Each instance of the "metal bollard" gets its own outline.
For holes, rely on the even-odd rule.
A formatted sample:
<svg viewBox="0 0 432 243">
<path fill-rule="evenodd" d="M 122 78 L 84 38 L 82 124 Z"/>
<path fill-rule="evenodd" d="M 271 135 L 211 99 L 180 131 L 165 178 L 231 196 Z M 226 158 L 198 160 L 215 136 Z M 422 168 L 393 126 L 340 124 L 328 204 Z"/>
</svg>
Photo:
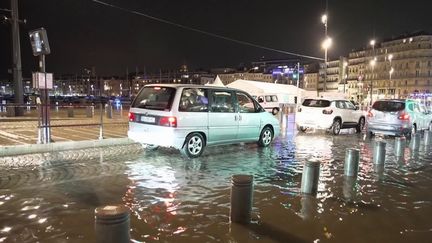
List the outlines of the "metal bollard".
<svg viewBox="0 0 432 243">
<path fill-rule="evenodd" d="M 68 117 L 74 117 L 74 112 L 73 107 L 68 107 L 67 111 Z"/>
<path fill-rule="evenodd" d="M 396 137 L 395 139 L 394 152 L 395 156 L 399 157 L 403 157 L 404 155 L 406 144 L 406 138 L 404 137 Z"/>
<path fill-rule="evenodd" d="M 249 175 L 233 175 L 231 179 L 232 180 L 231 193 L 231 199 L 230 218 L 231 222 L 243 224 L 249 224 L 251 220 L 251 216 L 253 196 L 253 176 Z"/>
<path fill-rule="evenodd" d="M 425 131 L 424 134 L 424 145 L 427 146 L 431 145 L 432 143 L 432 131 Z"/>
<path fill-rule="evenodd" d="M 352 177 L 356 177 L 358 173 L 360 156 L 360 151 L 357 149 L 347 149 L 345 155 L 344 174 L 346 176 Z"/>
<path fill-rule="evenodd" d="M 99 207 L 95 209 L 95 225 L 96 243 L 130 243 L 130 216 L 129 209 L 122 205 L 110 205 L 108 206 Z"/>
<path fill-rule="evenodd" d="M 106 107 L 106 117 L 110 119 L 112 119 L 112 112 L 113 114 L 112 106 L 109 104 L 107 104 Z"/>
<path fill-rule="evenodd" d="M 410 147 L 413 150 L 418 151 L 420 147 L 421 135 L 420 133 L 417 133 L 413 135 L 412 136 Z"/>
<path fill-rule="evenodd" d="M 376 141 L 375 143 L 373 155 L 373 163 L 376 164 L 384 164 L 385 160 L 386 148 L 386 143 L 382 141 Z"/>
<path fill-rule="evenodd" d="M 93 106 L 87 106 L 86 109 L 86 117 L 91 118 L 93 117 Z"/>
<path fill-rule="evenodd" d="M 301 183 L 301 193 L 308 194 L 316 194 L 318 190 L 318 185 L 320 170 L 320 162 L 316 161 L 307 161 L 304 166 L 303 171 Z"/>
<path fill-rule="evenodd" d="M 357 193 L 356 188 L 357 178 L 353 177 L 345 177 L 343 183 L 342 191 L 343 195 L 346 200 L 351 200 L 355 199 L 356 193 Z"/>
</svg>

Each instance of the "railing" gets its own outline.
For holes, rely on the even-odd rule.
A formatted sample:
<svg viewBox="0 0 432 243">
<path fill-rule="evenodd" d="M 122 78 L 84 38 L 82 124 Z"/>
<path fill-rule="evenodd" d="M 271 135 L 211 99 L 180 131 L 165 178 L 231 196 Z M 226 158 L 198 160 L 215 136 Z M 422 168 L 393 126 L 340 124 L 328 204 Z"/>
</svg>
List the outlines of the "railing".
<svg viewBox="0 0 432 243">
<path fill-rule="evenodd" d="M 6 104 L 2 103 L 0 106 L 0 120 L 3 119 L 7 121 L 16 120 L 12 118 L 30 121 L 38 120 L 37 129 L 37 143 L 49 143 L 51 135 L 51 128 L 91 126 L 99 126 L 99 139 L 104 139 L 104 125 L 124 125 L 129 123 L 127 121 L 121 122 L 112 121 L 104 124 L 104 119 L 120 119 L 127 118 L 127 114 L 123 114 L 125 110 L 127 111 L 129 107 L 123 107 L 122 105 L 114 106 L 110 103 L 103 103 L 84 105 L 75 105 L 71 104 L 67 105 L 50 104 L 48 110 L 50 114 L 50 119 L 43 124 L 41 112 L 46 109 L 44 105 L 16 104 L 12 103 Z M 84 119 L 84 123 L 56 124 L 51 125 L 51 121 L 60 120 L 58 119 L 69 121 L 77 121 L 80 119 Z"/>
</svg>

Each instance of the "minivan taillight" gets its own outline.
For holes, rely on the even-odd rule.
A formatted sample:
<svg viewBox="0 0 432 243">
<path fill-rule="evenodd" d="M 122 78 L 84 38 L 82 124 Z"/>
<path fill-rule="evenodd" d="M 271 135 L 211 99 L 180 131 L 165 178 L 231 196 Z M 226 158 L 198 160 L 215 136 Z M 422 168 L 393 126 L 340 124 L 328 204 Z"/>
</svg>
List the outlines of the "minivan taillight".
<svg viewBox="0 0 432 243">
<path fill-rule="evenodd" d="M 410 117 L 409 114 L 405 113 L 401 113 L 398 118 L 400 120 L 409 120 Z"/>
<path fill-rule="evenodd" d="M 161 117 L 159 121 L 159 125 L 163 126 L 172 127 L 177 127 L 177 121 L 176 117 Z"/>
<path fill-rule="evenodd" d="M 367 116 L 369 117 L 373 117 L 373 112 L 372 114 L 371 110 L 369 110 Z"/>
<path fill-rule="evenodd" d="M 331 109 L 325 109 L 321 112 L 324 114 L 332 114 L 333 112 L 333 110 Z"/>
<path fill-rule="evenodd" d="M 135 117 L 135 113 L 128 112 L 130 113 L 128 115 L 129 121 L 135 121 L 136 115 Z"/>
</svg>

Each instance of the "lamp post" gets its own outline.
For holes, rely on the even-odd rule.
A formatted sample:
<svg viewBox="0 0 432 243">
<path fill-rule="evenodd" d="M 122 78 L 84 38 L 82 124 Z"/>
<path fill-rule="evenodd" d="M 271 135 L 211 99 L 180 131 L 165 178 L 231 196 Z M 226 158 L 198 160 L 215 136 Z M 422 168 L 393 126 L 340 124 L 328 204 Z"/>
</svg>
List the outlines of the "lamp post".
<svg viewBox="0 0 432 243">
<path fill-rule="evenodd" d="M 372 70 L 372 74 L 370 88 L 370 105 L 372 105 L 372 101 L 373 89 L 373 80 L 374 68 L 376 64 L 376 59 L 372 59 L 370 62 L 370 65 Z"/>
<path fill-rule="evenodd" d="M 345 94 L 346 92 L 345 87 L 347 79 L 346 69 L 348 65 L 348 64 L 345 60 L 343 63 L 343 93 Z"/>
<path fill-rule="evenodd" d="M 326 88 L 327 74 L 327 51 L 329 47 L 330 47 L 332 43 L 332 39 L 328 37 L 323 41 L 322 46 L 323 50 L 324 48 L 325 54 L 325 60 L 324 77 L 324 81 L 323 92 L 326 92 Z"/>
<path fill-rule="evenodd" d="M 389 79 L 389 83 L 388 92 L 389 93 L 391 85 L 391 76 L 394 70 L 393 71 L 392 62 L 393 56 L 394 55 L 390 54 L 388 55 L 388 59 L 390 63 Z"/>
<path fill-rule="evenodd" d="M 324 73 L 324 79 L 323 88 L 323 92 L 326 92 L 327 71 L 327 51 L 331 44 L 331 40 L 328 36 L 327 32 L 328 26 L 328 18 L 327 14 L 323 14 L 321 18 L 321 22 L 324 24 L 325 30 L 325 39 L 322 45 L 324 49 L 325 54 L 324 55 L 325 64 Z"/>
<path fill-rule="evenodd" d="M 389 86 L 389 91 L 390 89 L 391 82 L 392 76 L 393 71 L 394 73 L 394 68 L 392 67 L 391 66 L 389 73 L 389 79 L 390 79 L 389 83 L 390 81 Z M 396 89 L 395 87 L 395 91 L 393 95 L 393 98 L 395 98 Z"/>
<path fill-rule="evenodd" d="M 370 106 L 372 106 L 372 104 L 373 98 L 372 100 L 373 92 L 373 81 L 374 71 L 374 67 L 376 63 L 375 55 L 374 51 L 374 47 L 376 43 L 376 42 L 373 38 L 370 42 L 370 44 L 372 47 L 372 60 L 370 62 L 371 68 L 372 66 L 372 71 L 370 87 Z"/>
</svg>

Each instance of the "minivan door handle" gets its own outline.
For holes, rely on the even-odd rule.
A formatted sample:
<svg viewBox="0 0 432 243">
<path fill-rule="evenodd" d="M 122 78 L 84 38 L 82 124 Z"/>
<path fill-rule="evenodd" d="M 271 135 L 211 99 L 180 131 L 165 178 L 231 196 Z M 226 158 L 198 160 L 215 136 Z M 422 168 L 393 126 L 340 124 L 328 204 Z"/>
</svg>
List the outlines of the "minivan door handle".
<svg viewBox="0 0 432 243">
<path fill-rule="evenodd" d="M 239 120 L 238 119 L 237 115 L 235 115 L 235 121 Z"/>
<path fill-rule="evenodd" d="M 242 116 L 241 115 L 237 115 L 239 116 L 239 121 L 243 120 L 242 119 Z"/>
</svg>

